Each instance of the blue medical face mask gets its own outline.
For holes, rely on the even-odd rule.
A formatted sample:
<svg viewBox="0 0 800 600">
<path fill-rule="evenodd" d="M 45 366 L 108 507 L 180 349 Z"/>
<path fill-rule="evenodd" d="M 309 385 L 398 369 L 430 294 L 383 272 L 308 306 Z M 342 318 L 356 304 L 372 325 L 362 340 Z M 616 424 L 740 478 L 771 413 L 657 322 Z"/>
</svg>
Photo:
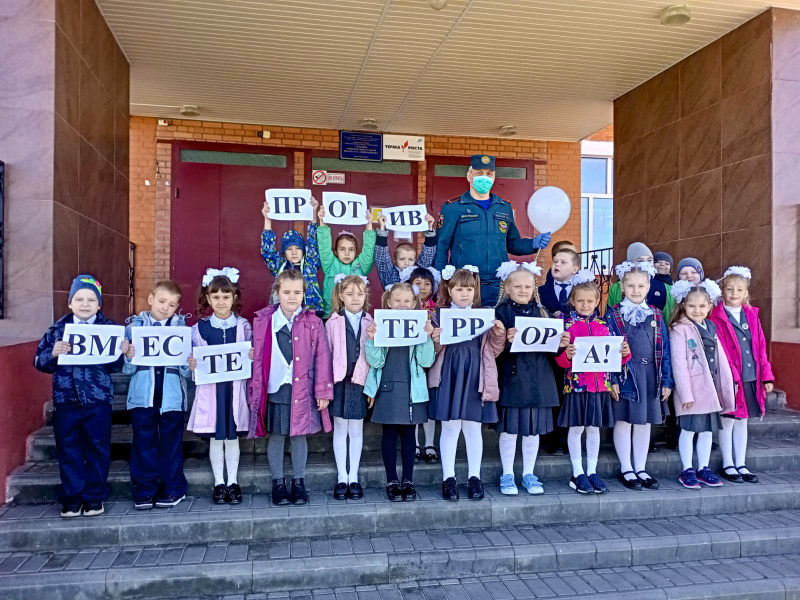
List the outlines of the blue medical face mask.
<svg viewBox="0 0 800 600">
<path fill-rule="evenodd" d="M 478 176 L 473 176 L 472 186 L 478 193 L 483 194 L 488 193 L 491 189 L 495 180 L 491 177 L 483 175 Z"/>
</svg>

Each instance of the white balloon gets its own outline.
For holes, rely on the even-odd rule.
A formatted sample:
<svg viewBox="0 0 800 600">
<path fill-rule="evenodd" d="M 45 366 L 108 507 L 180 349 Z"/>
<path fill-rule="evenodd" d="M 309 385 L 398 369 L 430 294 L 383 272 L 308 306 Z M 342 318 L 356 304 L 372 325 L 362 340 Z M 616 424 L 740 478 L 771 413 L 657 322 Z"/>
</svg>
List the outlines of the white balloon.
<svg viewBox="0 0 800 600">
<path fill-rule="evenodd" d="M 540 233 L 555 232 L 566 224 L 571 214 L 571 202 L 566 192 L 560 188 L 553 186 L 545 186 L 535 191 L 530 198 L 527 208 L 527 213 L 530 221 Z"/>
</svg>

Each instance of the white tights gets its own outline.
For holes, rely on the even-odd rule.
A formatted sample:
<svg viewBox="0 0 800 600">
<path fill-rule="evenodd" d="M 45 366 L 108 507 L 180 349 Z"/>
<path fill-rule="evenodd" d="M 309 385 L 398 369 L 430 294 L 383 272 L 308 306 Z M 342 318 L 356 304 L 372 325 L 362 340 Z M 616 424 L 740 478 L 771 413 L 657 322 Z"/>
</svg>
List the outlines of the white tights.
<svg viewBox="0 0 800 600">
<path fill-rule="evenodd" d="M 695 433 L 691 431 L 681 430 L 679 438 L 679 451 L 682 463 L 683 470 L 692 468 L 693 446 L 693 442 Z M 712 443 L 712 432 L 702 432 L 697 434 L 697 444 L 698 470 L 701 470 L 709 465 Z"/>
<path fill-rule="evenodd" d="M 631 471 L 635 473 L 642 472 L 637 476 L 643 480 L 650 477 L 645 471 L 650 442 L 650 424 L 633 424 L 623 421 L 617 421 L 614 427 L 613 439 L 615 448 L 620 464 L 621 472 L 625 473 Z M 636 479 L 637 475 L 625 475 L 628 480 Z M 631 449 L 633 456 L 633 467 L 631 463 Z"/>
<path fill-rule="evenodd" d="M 518 435 L 502 432 L 499 436 L 499 445 L 501 460 L 503 471 L 503 475 L 514 475 L 514 464 Z M 533 474 L 534 469 L 539 447 L 540 440 L 538 435 L 533 436 L 522 436 L 522 450 L 523 464 L 522 475 Z"/>
<path fill-rule="evenodd" d="M 723 428 L 719 431 L 719 443 L 723 461 L 723 468 L 734 466 L 738 469 L 744 466 L 746 463 L 745 459 L 747 446 L 747 419 L 736 419 L 724 417 L 721 419 Z M 744 469 L 739 472 L 748 473 L 748 470 Z M 736 459 L 735 463 L 733 457 L 734 452 Z"/>
<path fill-rule="evenodd" d="M 363 419 L 345 419 L 334 416 L 333 446 L 338 475 L 338 483 L 358 483 L 358 471 L 363 445 Z M 349 449 L 350 469 L 348 473 L 347 467 L 348 449 L 346 443 L 349 435 Z"/>
<path fill-rule="evenodd" d="M 224 475 L 224 466 L 227 471 L 228 480 L 227 484 L 230 485 L 237 483 L 237 478 L 240 453 L 239 440 L 222 440 L 210 439 L 210 445 L 209 456 L 215 481 L 214 486 L 225 484 Z"/>
<path fill-rule="evenodd" d="M 599 453 L 600 441 L 600 432 L 598 427 L 586 426 L 569 427 L 567 439 L 569 451 L 574 477 L 584 474 L 582 463 L 581 438 L 585 428 L 586 434 L 587 464 L 586 474 L 591 475 L 596 473 Z"/>
<path fill-rule="evenodd" d="M 436 421 L 430 419 L 421 425 L 424 431 L 425 444 L 422 446 L 419 441 L 419 433 L 420 425 L 415 425 L 415 436 L 416 446 L 421 448 L 423 457 L 425 456 L 424 447 L 434 447 L 435 427 Z"/>
<path fill-rule="evenodd" d="M 483 446 L 481 423 L 464 420 L 441 421 L 442 427 L 440 438 L 440 449 L 444 480 L 455 476 L 455 463 L 457 446 L 460 433 L 463 431 L 466 448 L 468 464 L 468 477 L 480 477 Z"/>
</svg>

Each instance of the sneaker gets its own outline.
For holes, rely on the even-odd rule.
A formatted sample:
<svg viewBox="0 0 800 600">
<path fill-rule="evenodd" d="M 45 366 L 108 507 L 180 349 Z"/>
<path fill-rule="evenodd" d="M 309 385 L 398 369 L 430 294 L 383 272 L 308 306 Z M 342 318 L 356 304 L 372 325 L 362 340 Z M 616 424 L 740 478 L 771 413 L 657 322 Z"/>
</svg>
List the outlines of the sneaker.
<svg viewBox="0 0 800 600">
<path fill-rule="evenodd" d="M 212 497 L 212 503 L 217 504 L 225 504 L 226 490 L 226 486 L 223 484 L 219 484 L 214 487 Z"/>
<path fill-rule="evenodd" d="M 391 502 L 401 502 L 403 499 L 402 488 L 400 484 L 397 480 L 395 480 L 388 483 L 386 487 L 386 491 L 387 497 Z"/>
<path fill-rule="evenodd" d="M 705 467 L 697 472 L 697 480 L 701 483 L 707 486 L 712 487 L 719 487 L 723 485 L 723 484 L 717 476 L 716 474 L 711 471 L 708 467 Z"/>
<path fill-rule="evenodd" d="M 175 506 L 185 499 L 185 495 L 181 495 L 180 497 L 172 495 L 165 495 L 161 496 L 158 496 L 155 501 L 155 506 L 159 508 L 167 508 Z"/>
<path fill-rule="evenodd" d="M 63 518 L 70 518 L 77 517 L 81 516 L 82 512 L 82 505 L 72 506 L 63 505 L 60 515 Z"/>
<path fill-rule="evenodd" d="M 104 513 L 104 507 L 103 502 L 85 502 L 84 504 L 83 515 L 89 517 L 97 516 Z"/>
<path fill-rule="evenodd" d="M 451 501 L 455 501 L 459 500 L 459 492 L 456 477 L 451 477 L 442 482 L 442 495 L 445 500 Z"/>
<path fill-rule="evenodd" d="M 594 489 L 595 493 L 604 493 L 608 491 L 608 489 L 603 479 L 595 473 L 588 476 L 588 480 Z"/>
<path fill-rule="evenodd" d="M 700 489 L 701 486 L 697 478 L 695 470 L 690 468 L 683 471 L 679 477 L 679 481 L 685 488 L 690 489 Z"/>
<path fill-rule="evenodd" d="M 134 508 L 137 510 L 149 510 L 153 508 L 154 502 L 152 497 L 147 496 L 145 497 L 138 498 L 134 500 Z"/>
<path fill-rule="evenodd" d="M 572 477 L 569 483 L 570 488 L 581 494 L 594 494 L 595 491 L 588 478 L 585 474 L 582 474 L 577 477 Z"/>
<path fill-rule="evenodd" d="M 543 494 L 544 491 L 541 483 L 535 475 L 531 474 L 527 474 L 523 476 L 522 481 L 523 486 L 527 489 L 528 493 L 534 495 Z"/>
<path fill-rule="evenodd" d="M 480 477 L 473 476 L 468 479 L 468 498 L 472 500 L 482 500 L 484 497 L 484 488 Z"/>
<path fill-rule="evenodd" d="M 500 489 L 502 494 L 507 495 L 518 495 L 518 489 L 515 483 L 514 474 L 506 474 L 501 476 L 500 481 Z"/>
<path fill-rule="evenodd" d="M 225 498 L 225 502 L 229 504 L 238 504 L 242 503 L 243 499 L 242 494 L 240 487 L 237 482 L 229 485 L 226 489 Z"/>
<path fill-rule="evenodd" d="M 402 499 L 405 501 L 413 501 L 417 499 L 417 494 L 414 483 L 408 480 L 403 480 L 402 485 Z"/>
</svg>

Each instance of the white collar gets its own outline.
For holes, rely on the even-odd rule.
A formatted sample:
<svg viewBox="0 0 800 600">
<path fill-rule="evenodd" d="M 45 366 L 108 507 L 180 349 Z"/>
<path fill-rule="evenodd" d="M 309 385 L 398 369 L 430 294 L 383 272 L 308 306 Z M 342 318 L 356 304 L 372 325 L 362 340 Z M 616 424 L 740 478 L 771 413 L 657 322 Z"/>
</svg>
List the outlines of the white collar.
<svg viewBox="0 0 800 600">
<path fill-rule="evenodd" d="M 213 312 L 210 318 L 210 323 L 212 327 L 219 329 L 228 329 L 236 326 L 237 322 L 237 318 L 235 314 L 232 313 L 229 317 L 223 320 L 223 319 L 218 318 Z"/>
<path fill-rule="evenodd" d="M 276 333 L 278 331 L 288 324 L 290 331 L 295 317 L 302 312 L 303 308 L 302 306 L 298 307 L 293 313 L 290 319 L 287 319 L 280 305 L 273 315 L 273 329 Z"/>
<path fill-rule="evenodd" d="M 571 288 L 573 284 L 572 283 L 572 279 L 563 282 L 559 281 L 554 278 L 553 277 L 554 288 L 555 286 L 558 290 L 562 286 L 566 286 L 567 288 Z"/>
<path fill-rule="evenodd" d="M 724 305 L 725 310 L 734 317 L 739 318 L 741 314 L 742 310 L 742 306 L 736 307 L 730 307 L 726 305 Z"/>
<path fill-rule="evenodd" d="M 85 321 L 81 320 L 77 315 L 73 315 L 74 321 L 73 319 L 73 323 L 79 324 L 77 323 L 94 324 L 95 322 L 97 317 L 97 313 L 91 317 Z"/>
<path fill-rule="evenodd" d="M 461 307 L 457 305 L 453 302 L 451 302 L 451 304 L 450 308 L 455 309 L 471 309 L 473 305 L 471 304 L 467 305 L 469 306 Z"/>
<path fill-rule="evenodd" d="M 654 314 L 654 312 L 652 308 L 644 302 L 636 304 L 626 298 L 620 303 L 620 307 L 622 314 L 624 320 L 634 326 L 641 324 L 647 319 L 647 317 Z"/>
</svg>

